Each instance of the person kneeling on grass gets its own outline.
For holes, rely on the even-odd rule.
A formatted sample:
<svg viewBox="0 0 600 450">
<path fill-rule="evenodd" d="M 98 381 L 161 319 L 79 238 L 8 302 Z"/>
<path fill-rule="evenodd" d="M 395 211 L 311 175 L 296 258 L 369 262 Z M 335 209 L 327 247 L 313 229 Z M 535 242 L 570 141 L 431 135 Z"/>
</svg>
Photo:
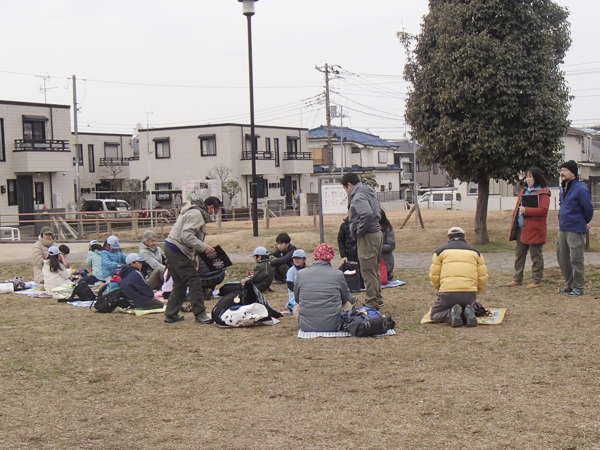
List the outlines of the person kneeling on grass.
<svg viewBox="0 0 600 450">
<path fill-rule="evenodd" d="M 126 265 L 121 267 L 118 274 L 121 278 L 119 285 L 123 294 L 129 303 L 131 308 L 148 310 L 151 309 L 159 309 L 164 308 L 165 304 L 154 298 L 154 291 L 146 282 L 141 272 L 142 264 L 145 260 L 136 253 L 130 253 L 126 259 Z"/>
<path fill-rule="evenodd" d="M 342 272 L 330 265 L 334 255 L 334 251 L 332 247 L 326 244 L 321 244 L 314 250 L 313 257 L 315 261 L 312 266 L 298 272 L 294 289 L 294 294 L 297 304 L 293 309 L 293 316 L 297 318 L 300 328 L 306 332 L 328 332 L 339 331 L 343 312 L 352 309 L 351 295 Z"/>
<path fill-rule="evenodd" d="M 481 293 L 485 289 L 488 278 L 488 273 L 483 257 L 477 249 L 466 242 L 464 229 L 458 227 L 451 227 L 448 232 L 448 242 L 437 249 L 434 253 L 429 275 L 433 287 L 438 290 L 437 299 L 431 310 L 431 318 L 434 322 L 451 324 L 452 327 L 461 327 L 464 323 L 469 327 L 477 327 L 477 319 L 472 305 L 477 300 L 477 293 Z"/>
</svg>

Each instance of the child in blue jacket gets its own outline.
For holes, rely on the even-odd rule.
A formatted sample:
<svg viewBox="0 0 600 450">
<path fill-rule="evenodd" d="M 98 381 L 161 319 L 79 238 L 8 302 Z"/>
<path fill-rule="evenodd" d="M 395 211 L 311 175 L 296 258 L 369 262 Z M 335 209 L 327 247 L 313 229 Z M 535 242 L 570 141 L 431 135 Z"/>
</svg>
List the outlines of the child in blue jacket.
<svg viewBox="0 0 600 450">
<path fill-rule="evenodd" d="M 117 236 L 112 235 L 107 238 L 104 249 L 101 253 L 102 265 L 102 275 L 108 282 L 111 276 L 116 274 L 120 266 L 126 264 L 126 257 L 120 250 L 120 246 Z"/>
</svg>

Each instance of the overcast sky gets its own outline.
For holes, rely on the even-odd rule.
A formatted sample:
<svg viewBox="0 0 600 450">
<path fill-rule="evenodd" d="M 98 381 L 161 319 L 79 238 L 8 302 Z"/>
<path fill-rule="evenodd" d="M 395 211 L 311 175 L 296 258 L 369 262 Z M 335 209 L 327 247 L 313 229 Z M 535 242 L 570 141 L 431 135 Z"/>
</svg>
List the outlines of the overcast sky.
<svg viewBox="0 0 600 450">
<path fill-rule="evenodd" d="M 131 133 L 136 123 L 146 124 L 146 111 L 154 112 L 148 118 L 151 127 L 230 122 L 249 123 L 247 27 L 241 4 L 236 0 L 106 0 L 102 2 L 67 0 L 3 0 L 0 18 L 0 99 L 44 103 L 43 79 L 33 75 L 48 75 L 46 95 L 48 103 L 72 104 L 72 85 L 68 78 L 77 75 L 77 93 L 80 104 L 79 130 L 88 131 Z M 325 77 L 314 66 L 340 65 L 343 77 L 332 81 L 332 103 L 344 107 L 344 125 L 387 138 L 401 138 L 405 130 L 403 115 L 406 84 L 402 78 L 404 52 L 395 35 L 401 28 L 417 34 L 428 5 L 426 0 L 401 1 L 395 0 L 261 0 L 256 3 L 256 14 L 252 19 L 254 61 L 256 122 L 262 124 L 313 128 L 326 123 L 322 95 Z M 600 9 L 599 0 L 557 0 L 558 4 L 569 7 L 573 43 L 564 63 L 568 81 L 574 96 L 570 118 L 577 127 L 600 124 L 600 42 L 597 26 Z"/>
</svg>

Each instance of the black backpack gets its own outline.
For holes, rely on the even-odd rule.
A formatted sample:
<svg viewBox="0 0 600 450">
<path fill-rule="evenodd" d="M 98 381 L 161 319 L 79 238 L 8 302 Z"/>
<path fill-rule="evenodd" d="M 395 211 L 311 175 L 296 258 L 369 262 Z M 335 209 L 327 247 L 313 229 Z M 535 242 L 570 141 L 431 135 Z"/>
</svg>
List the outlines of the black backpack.
<svg viewBox="0 0 600 450">
<path fill-rule="evenodd" d="M 114 288 L 109 292 L 105 294 L 106 289 L 108 284 L 102 286 L 99 291 L 97 300 L 90 306 L 90 309 L 94 308 L 97 312 L 104 313 L 111 313 L 118 307 L 124 308 L 128 308 L 129 304 L 127 300 L 123 294 L 120 288 Z"/>
<path fill-rule="evenodd" d="M 222 297 L 213 308 L 211 314 L 213 321 L 219 325 L 227 326 L 227 324 L 221 320 L 221 315 L 227 310 L 234 306 L 248 305 L 254 303 L 259 303 L 264 305 L 269 313 L 269 317 L 276 318 L 281 318 L 283 314 L 271 307 L 267 301 L 250 280 L 244 284 L 242 289 L 237 292 L 233 292 Z"/>
<path fill-rule="evenodd" d="M 383 317 L 379 312 L 367 307 L 363 307 L 347 312 L 342 317 L 342 322 L 341 327 L 343 331 L 349 332 L 352 336 L 363 337 L 382 335 L 386 334 L 389 329 L 395 328 L 395 323 L 391 317 Z"/>
<path fill-rule="evenodd" d="M 72 301 L 77 298 L 82 301 L 96 300 L 96 296 L 87 283 L 83 281 L 79 281 L 74 288 L 72 293 L 70 297 L 66 299 L 59 299 L 58 302 L 67 302 Z"/>
</svg>

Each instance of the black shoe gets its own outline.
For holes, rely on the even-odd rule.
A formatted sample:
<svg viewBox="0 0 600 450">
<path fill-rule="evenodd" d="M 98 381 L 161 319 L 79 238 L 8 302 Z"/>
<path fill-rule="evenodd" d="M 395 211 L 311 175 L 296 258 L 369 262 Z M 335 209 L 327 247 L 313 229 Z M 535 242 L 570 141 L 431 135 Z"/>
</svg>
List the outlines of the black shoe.
<svg viewBox="0 0 600 450">
<path fill-rule="evenodd" d="M 196 318 L 195 321 L 196 323 L 205 324 L 212 324 L 213 322 L 212 318 L 205 312 L 203 312 L 195 316 L 197 317 Z"/>
<path fill-rule="evenodd" d="M 179 322 L 184 320 L 184 316 L 176 315 L 174 316 L 166 316 L 164 322 L 167 323 L 172 323 Z"/>
<path fill-rule="evenodd" d="M 467 305 L 464 309 L 464 314 L 466 321 L 466 326 L 469 327 L 476 327 L 477 325 L 477 319 L 475 315 L 474 309 L 471 305 Z"/>
<path fill-rule="evenodd" d="M 456 328 L 457 327 L 462 327 L 463 325 L 463 321 L 461 316 L 462 312 L 462 308 L 459 304 L 455 304 L 452 308 L 450 312 L 451 318 L 451 326 Z"/>
</svg>

